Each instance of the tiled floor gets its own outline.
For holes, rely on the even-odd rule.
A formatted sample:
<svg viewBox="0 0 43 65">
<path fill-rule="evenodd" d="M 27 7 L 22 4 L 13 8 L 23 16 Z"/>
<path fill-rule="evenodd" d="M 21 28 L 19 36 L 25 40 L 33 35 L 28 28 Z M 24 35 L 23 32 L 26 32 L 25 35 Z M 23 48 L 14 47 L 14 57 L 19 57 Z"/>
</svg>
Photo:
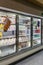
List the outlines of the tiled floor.
<svg viewBox="0 0 43 65">
<path fill-rule="evenodd" d="M 40 52 L 32 56 L 27 58 L 27 59 L 24 60 L 19 62 L 19 63 L 13 65 L 43 65 L 43 51 Z"/>
</svg>

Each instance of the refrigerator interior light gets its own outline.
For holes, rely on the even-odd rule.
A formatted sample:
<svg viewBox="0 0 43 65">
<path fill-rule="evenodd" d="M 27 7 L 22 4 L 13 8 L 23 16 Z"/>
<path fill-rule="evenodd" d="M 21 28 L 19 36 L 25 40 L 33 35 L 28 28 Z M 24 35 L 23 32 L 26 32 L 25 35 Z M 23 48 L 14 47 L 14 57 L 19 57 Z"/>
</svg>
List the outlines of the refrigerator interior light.
<svg viewBox="0 0 43 65">
<path fill-rule="evenodd" d="M 31 44 L 30 41 L 28 41 L 28 45 L 30 48 Z"/>
</svg>

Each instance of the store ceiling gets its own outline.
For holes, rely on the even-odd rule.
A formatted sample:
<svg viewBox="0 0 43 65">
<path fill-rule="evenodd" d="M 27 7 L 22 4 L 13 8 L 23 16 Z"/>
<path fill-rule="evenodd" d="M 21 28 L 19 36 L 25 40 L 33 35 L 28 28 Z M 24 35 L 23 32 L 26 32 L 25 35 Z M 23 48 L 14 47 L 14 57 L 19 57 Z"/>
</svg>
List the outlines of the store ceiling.
<svg viewBox="0 0 43 65">
<path fill-rule="evenodd" d="M 39 3 L 43 4 L 43 0 L 37 0 Z"/>
<path fill-rule="evenodd" d="M 29 4 L 29 2 L 38 6 L 43 7 L 43 0 L 24 0 L 27 1 Z"/>
<path fill-rule="evenodd" d="M 37 9 L 42 10 L 43 10 L 43 0 L 14 0 L 24 4 L 29 6 L 29 5 Z"/>
</svg>

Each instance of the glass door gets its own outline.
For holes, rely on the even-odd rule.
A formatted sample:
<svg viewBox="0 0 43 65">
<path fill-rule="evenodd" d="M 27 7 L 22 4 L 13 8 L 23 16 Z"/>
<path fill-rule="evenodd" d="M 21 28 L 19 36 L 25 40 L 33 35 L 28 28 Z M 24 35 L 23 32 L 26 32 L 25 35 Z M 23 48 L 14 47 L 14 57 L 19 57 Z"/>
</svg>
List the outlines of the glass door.
<svg viewBox="0 0 43 65">
<path fill-rule="evenodd" d="M 19 41 L 18 46 L 19 50 L 20 50 L 31 47 L 31 17 L 30 17 L 19 15 Z"/>
<path fill-rule="evenodd" d="M 16 52 L 16 14 L 15 13 L 5 12 L 1 11 L 3 12 L 0 12 L 0 57 L 2 57 L 13 53 Z"/>
<path fill-rule="evenodd" d="M 43 43 L 43 18 L 42 20 L 42 45 Z"/>
<path fill-rule="evenodd" d="M 33 37 L 32 35 L 33 39 L 32 44 L 34 46 L 40 44 L 41 44 L 41 19 L 35 18 L 34 17 L 32 22 L 33 28 Z"/>
</svg>

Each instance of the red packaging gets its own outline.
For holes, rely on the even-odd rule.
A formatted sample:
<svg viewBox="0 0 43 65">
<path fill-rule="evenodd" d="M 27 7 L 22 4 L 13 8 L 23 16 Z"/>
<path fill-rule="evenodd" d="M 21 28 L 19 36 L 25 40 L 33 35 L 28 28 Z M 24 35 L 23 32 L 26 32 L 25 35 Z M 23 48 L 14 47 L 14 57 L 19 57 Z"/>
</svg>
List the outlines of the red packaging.
<svg viewBox="0 0 43 65">
<path fill-rule="evenodd" d="M 35 33 L 40 33 L 40 30 L 35 30 Z"/>
</svg>

